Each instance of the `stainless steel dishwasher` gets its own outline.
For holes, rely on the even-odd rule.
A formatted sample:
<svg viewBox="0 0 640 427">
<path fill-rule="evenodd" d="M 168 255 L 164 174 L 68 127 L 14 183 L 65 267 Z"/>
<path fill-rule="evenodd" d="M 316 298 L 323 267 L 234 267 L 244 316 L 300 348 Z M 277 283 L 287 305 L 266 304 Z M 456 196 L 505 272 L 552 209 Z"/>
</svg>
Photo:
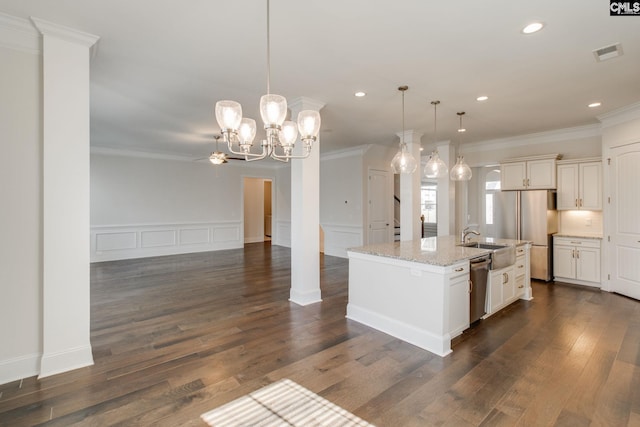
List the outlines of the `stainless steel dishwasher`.
<svg viewBox="0 0 640 427">
<path fill-rule="evenodd" d="M 491 255 L 488 255 L 471 259 L 470 264 L 470 324 L 480 319 L 486 312 L 485 308 L 486 302 L 486 296 L 488 276 L 491 265 Z"/>
</svg>

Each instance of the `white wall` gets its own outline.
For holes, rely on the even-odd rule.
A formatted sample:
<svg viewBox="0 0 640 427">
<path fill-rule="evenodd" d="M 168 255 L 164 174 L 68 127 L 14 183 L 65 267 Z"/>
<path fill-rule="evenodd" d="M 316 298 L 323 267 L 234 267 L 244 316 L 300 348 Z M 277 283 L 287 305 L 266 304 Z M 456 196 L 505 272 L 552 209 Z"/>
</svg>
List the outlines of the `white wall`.
<svg viewBox="0 0 640 427">
<path fill-rule="evenodd" d="M 41 164 L 42 148 L 40 139 L 41 125 L 40 105 L 41 77 L 39 55 L 5 48 L 0 41 L 0 100 L 0 138 L 3 152 L 0 158 L 0 236 L 0 337 L 0 384 L 37 373 L 39 368 L 39 358 L 42 351 L 41 315 L 42 251 L 42 177 Z"/>
<path fill-rule="evenodd" d="M 278 195 L 275 203 L 286 205 L 290 195 L 289 182 L 283 182 L 283 186 L 278 186 L 282 179 L 276 179 L 279 170 L 268 167 L 231 163 L 215 167 L 207 162 L 196 162 L 167 159 L 147 158 L 110 154 L 104 150 L 94 150 L 91 156 L 91 233 L 92 261 L 99 261 L 235 248 L 242 247 L 244 243 L 243 222 L 243 181 L 246 176 L 273 179 Z M 275 215 L 282 211 L 276 207 Z"/>
</svg>

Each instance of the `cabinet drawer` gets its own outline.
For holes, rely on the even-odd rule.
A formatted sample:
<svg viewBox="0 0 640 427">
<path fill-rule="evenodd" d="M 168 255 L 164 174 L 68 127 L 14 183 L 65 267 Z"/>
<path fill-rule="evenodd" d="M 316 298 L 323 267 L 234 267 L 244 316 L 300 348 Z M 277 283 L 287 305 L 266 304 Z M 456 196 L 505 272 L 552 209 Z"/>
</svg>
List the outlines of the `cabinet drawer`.
<svg viewBox="0 0 640 427">
<path fill-rule="evenodd" d="M 596 239 L 591 239 L 569 238 L 561 237 L 559 238 L 554 238 L 554 244 L 560 246 L 586 247 L 587 248 L 600 248 L 600 240 Z"/>
<path fill-rule="evenodd" d="M 525 258 L 524 256 L 520 256 L 516 258 L 515 269 L 515 273 L 516 277 L 520 277 L 524 275 L 526 271 Z"/>
</svg>

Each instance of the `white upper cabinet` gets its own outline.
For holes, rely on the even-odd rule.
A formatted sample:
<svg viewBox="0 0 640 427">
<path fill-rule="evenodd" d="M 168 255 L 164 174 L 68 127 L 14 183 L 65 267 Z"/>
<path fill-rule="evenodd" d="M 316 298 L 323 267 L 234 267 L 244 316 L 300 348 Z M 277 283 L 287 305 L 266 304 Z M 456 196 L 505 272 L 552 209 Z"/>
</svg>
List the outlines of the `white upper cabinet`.
<svg viewBox="0 0 640 427">
<path fill-rule="evenodd" d="M 557 173 L 558 180 L 557 205 L 557 210 L 602 210 L 602 167 L 600 159 L 586 159 L 582 160 L 563 161 L 558 162 Z"/>
<path fill-rule="evenodd" d="M 508 159 L 501 162 L 501 190 L 525 190 L 556 189 L 556 161 L 560 156 L 557 154 L 548 155 L 514 159 Z"/>
</svg>

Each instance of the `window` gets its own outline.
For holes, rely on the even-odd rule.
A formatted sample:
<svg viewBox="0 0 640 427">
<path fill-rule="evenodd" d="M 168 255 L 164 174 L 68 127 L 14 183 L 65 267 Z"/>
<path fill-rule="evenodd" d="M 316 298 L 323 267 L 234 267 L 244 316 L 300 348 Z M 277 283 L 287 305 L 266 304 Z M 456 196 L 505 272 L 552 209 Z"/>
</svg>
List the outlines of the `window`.
<svg viewBox="0 0 640 427">
<path fill-rule="evenodd" d="M 425 218 L 424 223 L 437 223 L 437 184 L 427 184 L 422 184 L 421 191 L 421 213 Z"/>
<path fill-rule="evenodd" d="M 500 191 L 501 187 L 500 174 L 500 170 L 493 170 L 486 175 L 485 188 L 485 225 L 494 225 L 494 194 Z"/>
</svg>

